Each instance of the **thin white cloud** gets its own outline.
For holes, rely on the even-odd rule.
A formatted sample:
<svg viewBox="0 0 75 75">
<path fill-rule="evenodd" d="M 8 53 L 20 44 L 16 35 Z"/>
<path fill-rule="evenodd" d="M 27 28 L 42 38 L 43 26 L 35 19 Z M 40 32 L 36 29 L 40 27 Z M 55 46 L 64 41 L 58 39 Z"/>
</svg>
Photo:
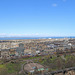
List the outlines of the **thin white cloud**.
<svg viewBox="0 0 75 75">
<path fill-rule="evenodd" d="M 0 37 L 49 37 L 49 36 L 53 37 L 57 37 L 58 35 L 58 37 L 67 36 L 74 36 L 75 34 L 74 33 L 70 34 L 72 33 L 68 34 L 66 33 L 64 34 L 52 32 L 53 33 L 38 33 L 26 34 L 12 34 L 0 33 Z"/>
<path fill-rule="evenodd" d="M 39 33 L 26 34 L 16 34 L 12 33 L 12 34 L 1 33 L 0 36 L 1 37 L 30 37 L 35 36 L 39 36 Z"/>
<path fill-rule="evenodd" d="M 0 37 L 4 37 L 8 35 L 5 33 L 0 33 Z"/>
<path fill-rule="evenodd" d="M 39 33 L 35 33 L 35 35 L 39 35 Z"/>
<path fill-rule="evenodd" d="M 63 2 L 66 2 L 68 0 L 63 0 Z"/>
<path fill-rule="evenodd" d="M 57 7 L 57 4 L 55 3 L 51 5 L 54 7 Z"/>
</svg>

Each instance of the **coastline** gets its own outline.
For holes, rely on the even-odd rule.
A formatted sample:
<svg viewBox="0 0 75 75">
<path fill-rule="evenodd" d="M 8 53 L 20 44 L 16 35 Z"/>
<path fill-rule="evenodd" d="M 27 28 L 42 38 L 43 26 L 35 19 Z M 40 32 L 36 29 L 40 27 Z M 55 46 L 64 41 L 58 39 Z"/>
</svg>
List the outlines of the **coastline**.
<svg viewBox="0 0 75 75">
<path fill-rule="evenodd" d="M 26 40 L 31 39 L 57 39 L 70 38 L 75 38 L 75 37 L 69 37 L 71 36 L 67 37 L 0 37 L 0 40 L 23 40 L 28 39 Z"/>
</svg>

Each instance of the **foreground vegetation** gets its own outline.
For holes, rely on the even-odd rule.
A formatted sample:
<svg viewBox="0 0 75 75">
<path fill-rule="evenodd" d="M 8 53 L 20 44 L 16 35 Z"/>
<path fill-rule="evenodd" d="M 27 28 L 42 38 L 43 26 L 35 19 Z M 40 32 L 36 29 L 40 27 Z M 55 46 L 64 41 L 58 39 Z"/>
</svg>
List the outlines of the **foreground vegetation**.
<svg viewBox="0 0 75 75">
<path fill-rule="evenodd" d="M 5 63 L 5 60 L 3 64 L 2 62 L 3 62 L 3 60 L 1 61 L 0 62 L 1 63 L 2 63 L 1 65 L 0 63 L 0 74 L 1 75 L 25 75 L 21 73 L 21 74 L 18 73 L 21 71 L 21 67 L 23 63 L 24 65 L 25 61 L 23 60 L 30 60 L 35 59 L 33 61 L 43 65 L 43 66 L 47 67 L 49 72 L 58 70 L 72 67 L 75 67 L 75 56 L 70 54 L 71 55 L 65 55 L 67 54 L 63 55 L 54 55 L 50 56 L 52 55 L 43 56 L 39 56 L 33 57 L 23 58 L 15 60 L 11 60 L 10 62 L 8 62 Z M 14 62 L 13 63 L 13 61 L 14 61 Z"/>
<path fill-rule="evenodd" d="M 35 60 L 35 62 L 37 62 L 49 68 L 49 71 L 54 71 L 67 68 L 74 67 L 75 67 L 75 56 L 73 55 L 58 55 L 54 56 L 56 55 L 52 56 L 49 55 L 47 56 L 46 57 L 42 59 L 41 57 L 40 60 Z"/>
<path fill-rule="evenodd" d="M 0 65 L 0 75 L 18 75 L 18 71 L 19 72 L 21 67 L 21 63 L 18 61 L 14 63 L 13 62 L 9 62 L 1 64 Z"/>
</svg>

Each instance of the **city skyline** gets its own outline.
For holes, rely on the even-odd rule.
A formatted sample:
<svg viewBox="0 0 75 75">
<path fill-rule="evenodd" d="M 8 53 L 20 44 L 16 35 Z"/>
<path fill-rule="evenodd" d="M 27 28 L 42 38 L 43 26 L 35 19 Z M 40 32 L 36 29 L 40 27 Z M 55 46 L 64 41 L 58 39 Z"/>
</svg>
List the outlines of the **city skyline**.
<svg viewBox="0 0 75 75">
<path fill-rule="evenodd" d="M 50 36 L 75 36 L 75 29 L 74 31 L 75 25 L 75 21 L 74 23 L 75 17 L 75 13 L 74 15 L 75 11 L 75 0 L 35 0 L 37 1 L 33 0 L 10 0 L 12 1 L 8 0 L 1 0 L 0 3 L 0 37 L 17 37 L 15 36 L 22 37 L 34 37 L 39 36 L 39 37 L 43 36 L 41 37 Z"/>
</svg>

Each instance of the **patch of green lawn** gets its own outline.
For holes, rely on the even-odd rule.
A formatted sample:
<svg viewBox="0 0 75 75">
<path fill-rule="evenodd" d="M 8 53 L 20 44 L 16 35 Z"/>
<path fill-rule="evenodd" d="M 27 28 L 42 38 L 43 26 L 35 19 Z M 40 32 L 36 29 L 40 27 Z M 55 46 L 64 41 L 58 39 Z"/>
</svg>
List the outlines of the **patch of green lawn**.
<svg viewBox="0 0 75 75">
<path fill-rule="evenodd" d="M 5 65 L 3 64 L 4 65 L 0 64 L 0 68 L 5 68 Z"/>
<path fill-rule="evenodd" d="M 6 66 L 6 67 L 8 71 L 8 73 L 14 73 L 19 71 L 20 69 L 20 64 L 16 63 L 11 64 L 13 63 L 8 63 Z"/>
</svg>

